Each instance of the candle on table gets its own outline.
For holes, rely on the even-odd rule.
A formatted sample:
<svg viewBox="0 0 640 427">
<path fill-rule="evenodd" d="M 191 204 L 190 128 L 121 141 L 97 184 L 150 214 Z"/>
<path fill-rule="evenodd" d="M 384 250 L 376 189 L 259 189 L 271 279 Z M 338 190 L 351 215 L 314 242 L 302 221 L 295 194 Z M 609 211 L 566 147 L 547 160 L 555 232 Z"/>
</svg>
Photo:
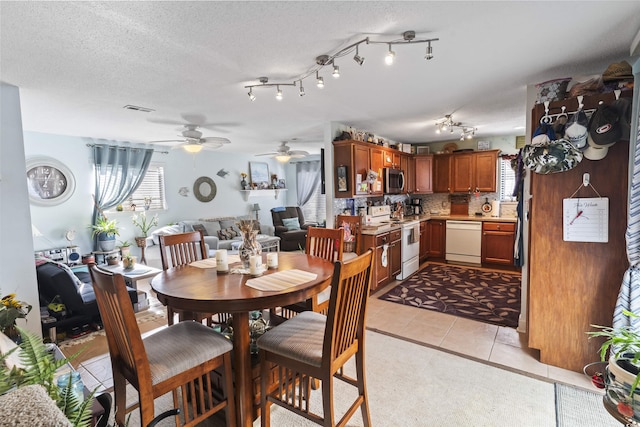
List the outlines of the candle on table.
<svg viewBox="0 0 640 427">
<path fill-rule="evenodd" d="M 256 275 L 261 273 L 262 267 L 262 259 L 261 255 L 254 255 L 250 256 L 250 274 Z"/>
<path fill-rule="evenodd" d="M 215 255 L 216 259 L 216 267 L 218 272 L 227 272 L 229 269 L 227 253 L 227 249 L 221 249 L 217 250 Z"/>
<path fill-rule="evenodd" d="M 267 254 L 267 267 L 272 269 L 278 267 L 278 253 L 276 252 L 270 252 L 268 253 Z"/>
</svg>

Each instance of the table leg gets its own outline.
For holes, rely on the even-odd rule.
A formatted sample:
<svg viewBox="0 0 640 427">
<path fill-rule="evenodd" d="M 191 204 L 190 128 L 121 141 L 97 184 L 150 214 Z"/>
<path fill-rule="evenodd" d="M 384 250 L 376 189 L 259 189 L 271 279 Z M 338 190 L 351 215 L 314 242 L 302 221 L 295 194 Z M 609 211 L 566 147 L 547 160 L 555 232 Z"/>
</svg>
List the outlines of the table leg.
<svg viewBox="0 0 640 427">
<path fill-rule="evenodd" d="M 234 351 L 234 369 L 236 393 L 236 404 L 238 425 L 242 427 L 251 427 L 253 423 L 253 401 L 251 357 L 250 352 L 249 321 L 249 317 L 248 312 L 234 312 L 232 316 Z"/>
</svg>

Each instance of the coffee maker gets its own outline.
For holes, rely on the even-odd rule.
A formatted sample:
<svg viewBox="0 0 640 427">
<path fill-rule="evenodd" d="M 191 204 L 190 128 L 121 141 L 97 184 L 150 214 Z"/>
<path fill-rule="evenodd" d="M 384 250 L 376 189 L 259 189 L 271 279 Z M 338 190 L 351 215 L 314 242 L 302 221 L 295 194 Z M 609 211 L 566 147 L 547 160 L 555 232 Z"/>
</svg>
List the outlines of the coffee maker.
<svg viewBox="0 0 640 427">
<path fill-rule="evenodd" d="M 411 209 L 411 213 L 414 215 L 419 215 L 423 213 L 422 203 L 422 199 L 420 198 L 412 198 L 410 203 Z"/>
</svg>

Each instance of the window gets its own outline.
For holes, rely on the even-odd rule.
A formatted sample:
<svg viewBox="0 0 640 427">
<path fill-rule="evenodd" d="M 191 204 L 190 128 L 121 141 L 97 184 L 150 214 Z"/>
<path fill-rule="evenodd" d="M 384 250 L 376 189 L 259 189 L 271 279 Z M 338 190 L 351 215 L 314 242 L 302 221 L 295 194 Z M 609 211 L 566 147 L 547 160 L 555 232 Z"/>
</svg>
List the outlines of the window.
<svg viewBox="0 0 640 427">
<path fill-rule="evenodd" d="M 164 210 L 166 207 L 164 173 L 164 166 L 156 164 L 151 164 L 149 167 L 141 184 L 128 199 L 130 203 L 134 204 L 138 207 L 144 206 L 145 198 L 150 197 L 151 201 L 150 210 Z"/>
<path fill-rule="evenodd" d="M 301 207 L 305 220 L 305 221 L 321 223 L 325 221 L 326 217 L 326 199 L 325 195 L 321 194 L 321 189 L 320 180 L 318 180 L 315 188 L 309 201 L 305 205 Z"/>
<path fill-rule="evenodd" d="M 151 198 L 150 210 L 166 210 L 164 171 L 164 166 L 157 164 L 151 164 L 148 169 L 140 185 L 132 195 L 126 201 L 125 205 L 135 204 L 138 208 L 142 208 L 145 203 L 145 198 Z M 108 184 L 112 190 L 119 186 L 123 176 L 119 173 L 114 182 Z M 106 175 L 102 175 L 101 180 L 106 179 Z M 106 182 L 101 182 L 101 186 L 105 186 Z"/>
<path fill-rule="evenodd" d="M 515 201 L 515 196 L 513 194 L 516 182 L 515 173 L 511 166 L 511 157 L 500 157 L 499 160 L 500 177 L 499 180 L 499 195 L 501 201 Z"/>
</svg>

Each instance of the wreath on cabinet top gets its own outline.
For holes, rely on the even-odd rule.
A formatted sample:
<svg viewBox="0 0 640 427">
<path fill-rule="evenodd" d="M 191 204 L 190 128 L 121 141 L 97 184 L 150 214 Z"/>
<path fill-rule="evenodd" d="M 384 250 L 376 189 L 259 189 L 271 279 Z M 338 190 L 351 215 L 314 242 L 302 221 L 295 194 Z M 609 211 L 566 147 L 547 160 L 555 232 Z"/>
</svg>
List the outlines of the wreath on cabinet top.
<svg viewBox="0 0 640 427">
<path fill-rule="evenodd" d="M 212 201 L 216 197 L 217 188 L 215 182 L 211 178 L 204 176 L 197 178 L 193 186 L 193 192 L 197 200 L 198 200 L 204 203 Z M 208 191 L 204 193 L 200 190 L 204 187 L 202 186 L 208 186 Z"/>
</svg>

